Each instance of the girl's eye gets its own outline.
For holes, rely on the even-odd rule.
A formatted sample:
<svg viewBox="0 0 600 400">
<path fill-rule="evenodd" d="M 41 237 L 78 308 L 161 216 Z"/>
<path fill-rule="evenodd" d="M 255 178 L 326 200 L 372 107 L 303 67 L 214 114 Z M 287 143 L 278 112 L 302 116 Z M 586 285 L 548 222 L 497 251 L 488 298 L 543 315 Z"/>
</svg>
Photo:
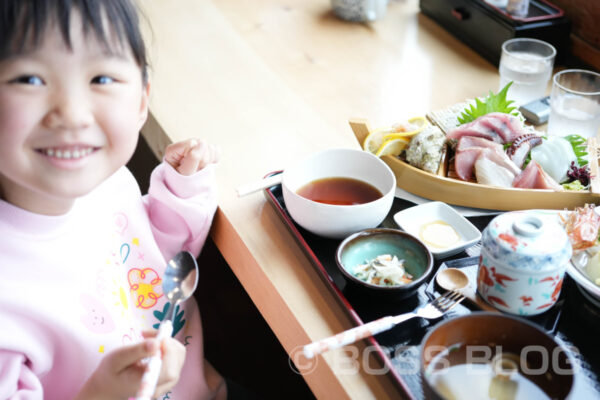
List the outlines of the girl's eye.
<svg viewBox="0 0 600 400">
<path fill-rule="evenodd" d="M 101 76 L 97 76 L 92 79 L 92 83 L 95 84 L 105 85 L 108 84 L 113 83 L 116 81 L 114 79 L 108 76 L 103 75 Z"/>
<path fill-rule="evenodd" d="M 45 85 L 43 81 L 40 77 L 32 75 L 25 75 L 18 77 L 12 81 L 12 82 L 20 84 L 32 85 L 36 86 L 40 86 Z"/>
</svg>

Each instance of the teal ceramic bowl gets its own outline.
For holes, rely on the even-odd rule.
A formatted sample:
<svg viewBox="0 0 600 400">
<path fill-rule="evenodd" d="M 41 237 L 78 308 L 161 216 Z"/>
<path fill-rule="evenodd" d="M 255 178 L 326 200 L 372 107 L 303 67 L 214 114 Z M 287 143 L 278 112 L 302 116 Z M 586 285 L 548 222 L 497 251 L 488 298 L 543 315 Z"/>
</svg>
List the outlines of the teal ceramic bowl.
<svg viewBox="0 0 600 400">
<path fill-rule="evenodd" d="M 374 295 L 398 298 L 405 298 L 415 293 L 420 286 L 427 281 L 433 270 L 433 257 L 431 253 L 423 243 L 413 235 L 397 229 L 378 228 L 364 230 L 351 235 L 342 241 L 336 252 L 336 264 L 350 286 Z M 383 254 L 395 255 L 399 259 L 404 260 L 404 265 L 406 272 L 413 276 L 413 281 L 407 284 L 390 286 L 368 283 L 353 275 L 354 268 Z"/>
</svg>

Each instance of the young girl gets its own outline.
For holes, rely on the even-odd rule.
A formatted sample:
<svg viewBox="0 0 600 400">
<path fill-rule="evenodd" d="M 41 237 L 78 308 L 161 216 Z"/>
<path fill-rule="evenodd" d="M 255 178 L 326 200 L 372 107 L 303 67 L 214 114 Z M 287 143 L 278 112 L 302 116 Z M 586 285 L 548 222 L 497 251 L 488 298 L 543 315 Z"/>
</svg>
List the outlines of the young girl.
<svg viewBox="0 0 600 400">
<path fill-rule="evenodd" d="M 212 168 L 218 158 L 213 147 L 195 139 L 168 146 L 163 163 L 152 173 L 149 195 L 143 198 L 135 180 L 124 166 L 133 154 L 148 108 L 147 63 L 136 12 L 130 0 L 2 0 L 0 14 L 0 399 L 125 399 L 137 393 L 145 366 L 140 361 L 162 349 L 163 366 L 155 395 L 174 400 L 224 397 L 226 391 L 218 374 L 204 363 L 200 319 L 196 304 L 190 299 L 175 312 L 174 338 L 158 343 L 149 332 L 158 326 L 168 305 L 162 290 L 161 276 L 169 259 L 183 249 L 198 255 L 207 235 L 217 203 Z"/>
</svg>

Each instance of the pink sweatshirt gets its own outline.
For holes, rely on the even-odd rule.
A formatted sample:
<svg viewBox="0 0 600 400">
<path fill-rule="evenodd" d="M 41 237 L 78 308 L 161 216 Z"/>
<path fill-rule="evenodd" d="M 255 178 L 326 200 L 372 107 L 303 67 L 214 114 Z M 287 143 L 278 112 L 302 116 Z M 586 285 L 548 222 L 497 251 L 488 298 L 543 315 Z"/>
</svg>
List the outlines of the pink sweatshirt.
<svg viewBox="0 0 600 400">
<path fill-rule="evenodd" d="M 92 192 L 76 201 L 74 207 L 64 216 L 46 216 L 31 213 L 0 200 L 0 399 L 71 399 L 98 365 L 103 355 L 123 345 L 141 340 L 141 330 L 156 328 L 162 318 L 166 300 L 162 293 L 161 277 L 168 260 L 182 249 L 198 255 L 206 239 L 216 207 L 216 195 L 212 165 L 191 176 L 181 176 L 170 165 L 163 163 L 154 170 L 148 195 L 143 197 L 132 174 L 124 166 Z M 165 398 L 173 400 L 202 399 L 209 394 L 204 381 L 202 335 L 199 313 L 195 300 L 189 299 L 174 321 L 175 336 L 187 346 L 186 360 L 179 383 Z"/>
</svg>

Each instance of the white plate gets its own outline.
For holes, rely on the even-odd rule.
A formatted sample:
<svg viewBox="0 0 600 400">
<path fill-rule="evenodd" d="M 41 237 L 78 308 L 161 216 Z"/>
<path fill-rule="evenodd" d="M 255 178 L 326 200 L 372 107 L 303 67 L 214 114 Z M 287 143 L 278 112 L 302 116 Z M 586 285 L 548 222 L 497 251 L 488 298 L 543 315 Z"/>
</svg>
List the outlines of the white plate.
<svg viewBox="0 0 600 400">
<path fill-rule="evenodd" d="M 575 280 L 578 285 L 580 290 L 584 291 L 588 296 L 586 296 L 592 303 L 600 308 L 600 286 L 596 285 L 592 279 L 590 278 L 585 270 L 585 265 L 580 264 L 578 257 L 574 256 L 567 265 L 566 271 L 573 280 Z M 546 210 L 533 210 L 541 215 L 550 216 L 555 215 L 559 223 L 558 214 L 562 211 Z M 600 207 L 596 207 L 594 212 L 599 213 L 600 211 Z"/>
<path fill-rule="evenodd" d="M 475 226 L 451 207 L 445 203 L 441 202 L 429 202 L 412 207 L 400 211 L 394 215 L 394 219 L 397 225 L 403 230 L 409 233 L 423 241 L 420 237 L 420 231 L 423 226 L 434 221 L 442 221 L 453 227 L 460 237 L 460 240 L 453 246 L 444 248 L 440 248 L 432 246 L 424 242 L 436 259 L 444 258 L 458 253 L 478 242 L 481 238 L 481 233 Z"/>
</svg>

